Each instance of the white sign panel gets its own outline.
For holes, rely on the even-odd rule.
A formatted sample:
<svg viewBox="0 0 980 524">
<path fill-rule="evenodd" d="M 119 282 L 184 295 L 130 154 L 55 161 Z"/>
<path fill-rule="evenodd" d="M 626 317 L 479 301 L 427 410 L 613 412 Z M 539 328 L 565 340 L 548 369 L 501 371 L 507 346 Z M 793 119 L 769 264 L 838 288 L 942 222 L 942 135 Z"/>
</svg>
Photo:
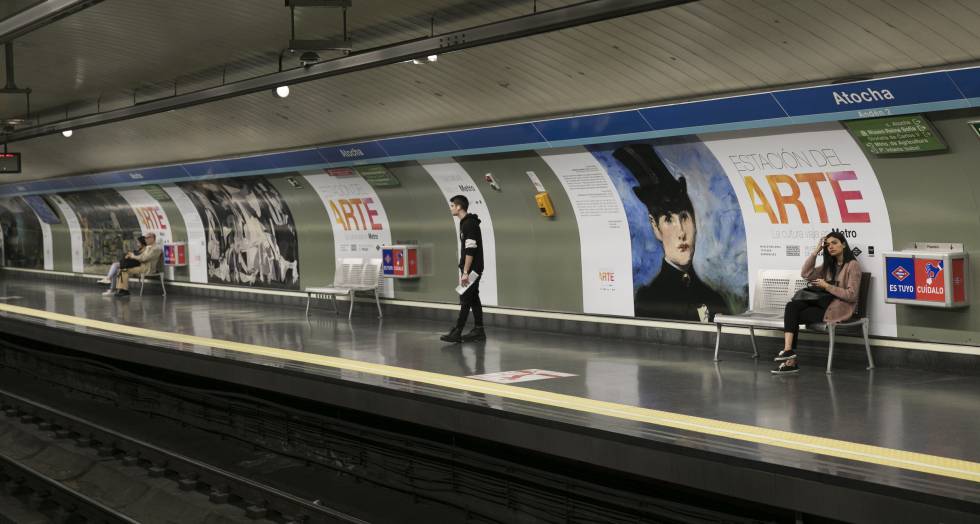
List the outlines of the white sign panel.
<svg viewBox="0 0 980 524">
<path fill-rule="evenodd" d="M 61 196 L 52 194 L 49 197 L 59 209 L 64 217 L 69 229 L 71 249 L 72 271 L 75 273 L 84 273 L 83 237 L 80 223 L 76 214 L 67 202 Z"/>
<path fill-rule="evenodd" d="M 540 152 L 542 158 L 554 172 L 567 193 L 577 220 L 580 239 L 582 272 L 583 306 L 586 313 L 632 316 L 634 312 L 631 239 L 624 207 L 609 176 L 593 155 L 581 148 Z"/>
<path fill-rule="evenodd" d="M 550 379 L 572 377 L 577 375 L 566 373 L 537 369 L 524 369 L 526 370 L 506 371 L 477 375 L 472 375 L 467 378 L 483 380 L 498 383 L 508 384 Z"/>
<path fill-rule="evenodd" d="M 447 217 L 450 217 L 448 209 L 448 200 L 455 195 L 465 195 L 469 201 L 468 211 L 477 215 L 481 221 L 481 233 L 483 241 L 484 269 L 480 284 L 480 292 L 481 302 L 486 305 L 498 305 L 498 299 L 495 240 L 491 214 L 479 188 L 462 166 L 453 161 L 438 160 L 421 162 L 422 166 L 434 180 L 446 199 Z M 454 222 L 458 239 L 459 233 L 459 221 L 452 218 Z M 457 241 L 457 255 L 460 246 Z"/>
<path fill-rule="evenodd" d="M 167 216 L 159 202 L 144 189 L 127 189 L 116 191 L 129 203 L 138 219 L 142 234 L 153 233 L 157 236 L 157 242 L 161 244 L 173 242 L 172 230 Z"/>
<path fill-rule="evenodd" d="M 54 270 L 53 239 L 50 225 L 41 219 L 40 215 L 31 207 L 33 213 L 37 216 L 40 229 L 42 233 L 43 265 L 44 270 Z"/>
<path fill-rule="evenodd" d="M 190 281 L 196 283 L 208 283 L 206 232 L 200 214 L 188 196 L 177 185 L 165 185 L 161 188 L 169 195 L 183 218 L 187 234 L 187 256 Z"/>
<path fill-rule="evenodd" d="M 389 221 L 383 205 L 374 188 L 359 175 L 353 172 L 346 176 L 336 176 L 320 173 L 303 175 L 320 197 L 331 221 L 335 248 L 335 257 L 339 259 L 350 257 L 363 258 L 382 258 L 381 247 L 392 243 Z M 394 296 L 394 286 L 391 279 L 384 279 L 382 295 L 390 298 Z"/>
<path fill-rule="evenodd" d="M 807 255 L 813 252 L 819 239 L 833 229 L 841 232 L 858 255 L 863 271 L 873 274 L 868 306 L 874 335 L 896 336 L 896 317 L 894 305 L 884 303 L 884 285 L 880 277 L 884 260 L 880 253 L 892 249 L 891 227 L 884 198 L 874 172 L 861 149 L 838 123 L 807 126 L 793 133 L 767 134 L 758 131 L 725 133 L 701 137 L 726 171 L 742 208 L 747 238 L 750 292 L 754 292 L 757 271 L 764 269 L 799 269 Z"/>
</svg>

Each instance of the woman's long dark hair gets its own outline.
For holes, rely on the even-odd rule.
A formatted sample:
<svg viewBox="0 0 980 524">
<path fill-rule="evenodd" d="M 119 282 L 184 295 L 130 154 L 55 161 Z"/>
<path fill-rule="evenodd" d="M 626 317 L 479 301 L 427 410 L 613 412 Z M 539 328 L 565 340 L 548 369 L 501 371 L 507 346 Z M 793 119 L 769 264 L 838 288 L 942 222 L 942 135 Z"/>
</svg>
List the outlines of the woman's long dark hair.
<svg viewBox="0 0 980 524">
<path fill-rule="evenodd" d="M 822 249 L 823 261 L 823 267 L 828 281 L 835 281 L 836 279 L 838 270 L 835 257 L 829 254 L 826 246 Z M 835 238 L 839 240 L 843 247 L 843 264 L 845 265 L 852 260 L 857 260 L 851 249 L 844 235 L 839 232 L 834 231 L 827 234 L 825 238 Z"/>
</svg>

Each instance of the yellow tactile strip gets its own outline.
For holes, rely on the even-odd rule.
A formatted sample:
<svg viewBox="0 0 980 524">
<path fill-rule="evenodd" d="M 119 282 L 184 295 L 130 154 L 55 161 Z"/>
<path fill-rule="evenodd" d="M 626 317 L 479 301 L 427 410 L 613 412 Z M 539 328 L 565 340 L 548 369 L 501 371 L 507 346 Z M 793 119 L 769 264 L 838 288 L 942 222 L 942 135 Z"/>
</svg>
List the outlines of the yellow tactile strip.
<svg viewBox="0 0 980 524">
<path fill-rule="evenodd" d="M 204 346 L 393 378 L 447 388 L 486 394 L 543 405 L 650 424 L 794 450 L 976 482 L 980 482 L 980 463 L 789 432 L 620 404 L 484 381 L 392 366 L 236 342 L 154 330 L 118 324 L 0 303 L 0 311 L 116 333 L 164 341 Z"/>
</svg>

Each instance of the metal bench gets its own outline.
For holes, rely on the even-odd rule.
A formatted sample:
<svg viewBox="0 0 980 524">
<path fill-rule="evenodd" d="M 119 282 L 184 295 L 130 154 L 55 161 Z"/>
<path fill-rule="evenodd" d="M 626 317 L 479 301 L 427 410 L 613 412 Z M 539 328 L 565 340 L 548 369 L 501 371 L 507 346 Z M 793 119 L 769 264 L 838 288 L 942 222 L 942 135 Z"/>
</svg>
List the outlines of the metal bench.
<svg viewBox="0 0 980 524">
<path fill-rule="evenodd" d="M 165 279 L 162 253 L 161 256 L 149 267 L 150 271 L 146 273 L 139 273 L 140 290 L 139 295 L 142 296 L 145 283 L 145 280 L 151 278 L 159 278 L 163 296 L 167 297 L 167 292 L 165 284 Z"/>
<path fill-rule="evenodd" d="M 723 326 L 748 327 L 754 358 L 759 356 L 755 336 L 755 328 L 782 330 L 784 309 L 795 293 L 807 285 L 807 281 L 801 277 L 798 272 L 787 270 L 761 270 L 758 276 L 752 303 L 749 311 L 736 315 L 716 315 L 714 319 L 716 326 L 716 339 L 714 360 L 719 361 L 720 340 Z M 842 332 L 860 332 L 863 337 L 868 361 L 868 369 L 873 369 L 874 365 L 869 342 L 869 320 L 867 316 L 867 301 L 871 278 L 871 273 L 864 272 L 861 279 L 858 301 L 854 316 L 850 320 L 834 324 L 818 323 L 806 325 L 804 331 L 828 334 L 829 338 L 829 348 L 826 372 L 831 373 L 835 344 L 835 334 Z"/>
<path fill-rule="evenodd" d="M 145 273 L 147 274 L 140 273 L 139 276 L 140 290 L 139 295 L 142 296 L 145 282 L 146 279 L 153 278 L 159 278 L 160 283 L 162 291 L 162 295 L 165 297 L 167 296 L 167 292 L 165 284 L 165 276 L 163 271 L 159 271 L 154 273 Z"/>
<path fill-rule="evenodd" d="M 383 282 L 381 274 L 382 258 L 363 259 L 359 258 L 345 258 L 337 260 L 333 285 L 324 287 L 309 287 L 304 290 L 308 296 L 306 311 L 308 317 L 310 313 L 310 303 L 313 298 L 324 299 L 330 298 L 333 304 L 335 315 L 338 311 L 336 298 L 339 294 L 349 296 L 350 304 L 348 316 L 351 320 L 355 299 L 355 291 L 373 291 L 376 304 L 380 318 L 383 317 L 379 298 L 379 288 Z"/>
</svg>

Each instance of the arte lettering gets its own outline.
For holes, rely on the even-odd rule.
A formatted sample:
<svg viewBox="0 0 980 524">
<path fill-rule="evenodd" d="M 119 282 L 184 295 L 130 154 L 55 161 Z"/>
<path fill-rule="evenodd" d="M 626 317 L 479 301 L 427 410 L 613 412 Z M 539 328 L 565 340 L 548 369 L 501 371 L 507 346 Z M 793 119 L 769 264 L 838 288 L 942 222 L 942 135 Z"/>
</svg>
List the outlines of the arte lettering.
<svg viewBox="0 0 980 524">
<path fill-rule="evenodd" d="M 745 176 L 743 179 L 753 211 L 767 215 L 772 224 L 790 224 L 790 214 L 787 210 L 792 208 L 802 224 L 811 224 L 811 213 L 815 210 L 819 223 L 829 223 L 829 217 L 823 194 L 823 187 L 829 185 L 837 205 L 839 220 L 835 216 L 835 222 L 844 223 L 869 223 L 871 220 L 869 212 L 851 212 L 848 202 L 864 200 L 860 190 L 846 190 L 841 186 L 842 182 L 857 180 L 857 174 L 853 171 L 798 173 L 793 176 L 782 174 L 767 175 L 763 177 L 770 192 L 765 192 L 760 184 L 751 176 Z M 812 196 L 812 205 L 808 207 L 801 198 L 801 186 L 805 186 Z"/>
<path fill-rule="evenodd" d="M 332 200 L 328 201 L 330 209 L 333 214 L 335 222 L 341 226 L 345 231 L 355 230 L 372 231 L 382 230 L 383 226 L 375 220 L 379 215 L 378 211 L 373 206 L 373 199 L 368 197 L 363 198 L 355 198 Z"/>
<path fill-rule="evenodd" d="M 858 104 L 877 101 L 895 100 L 894 95 L 887 89 L 876 90 L 872 88 L 868 88 L 864 90 L 856 92 L 842 92 L 834 91 L 833 94 L 835 105 L 842 105 Z"/>
<path fill-rule="evenodd" d="M 471 184 L 458 184 L 458 187 L 461 192 L 471 192 L 476 190 L 475 186 Z"/>
<path fill-rule="evenodd" d="M 615 272 L 601 271 L 599 273 L 599 278 L 601 282 L 615 282 Z"/>
<path fill-rule="evenodd" d="M 146 207 L 140 207 L 135 209 L 137 217 L 146 230 L 166 230 L 165 219 L 157 208 L 148 206 Z"/>
<path fill-rule="evenodd" d="M 341 155 L 345 158 L 352 158 L 361 157 L 365 156 L 363 151 L 359 148 L 354 148 L 346 149 L 340 148 L 339 150 Z"/>
</svg>

